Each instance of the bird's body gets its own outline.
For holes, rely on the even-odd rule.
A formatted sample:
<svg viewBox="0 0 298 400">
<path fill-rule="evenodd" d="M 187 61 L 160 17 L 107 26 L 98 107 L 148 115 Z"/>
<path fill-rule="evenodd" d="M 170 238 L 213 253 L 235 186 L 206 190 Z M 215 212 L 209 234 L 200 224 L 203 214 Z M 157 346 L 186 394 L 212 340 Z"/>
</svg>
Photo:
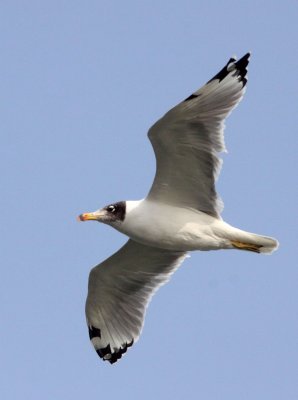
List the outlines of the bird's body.
<svg viewBox="0 0 298 400">
<path fill-rule="evenodd" d="M 160 286 L 168 281 L 171 275 L 183 261 L 189 251 L 202 250 L 235 249 L 268 254 L 277 249 L 278 243 L 275 239 L 247 232 L 234 227 L 223 221 L 221 217 L 222 203 L 215 190 L 215 183 L 222 163 L 217 154 L 225 150 L 223 133 L 225 119 L 239 102 L 245 91 L 247 69 L 249 53 L 237 61 L 232 57 L 224 68 L 202 87 L 167 113 L 150 128 L 148 135 L 155 153 L 157 165 L 155 179 L 147 197 L 139 201 L 123 201 L 111 204 L 92 213 L 81 214 L 79 220 L 95 220 L 108 224 L 129 237 L 128 242 L 118 251 L 91 271 L 89 281 L 86 314 L 90 338 L 99 356 L 111 363 L 116 362 L 139 337 L 142 330 L 146 308 L 153 294 Z"/>
<path fill-rule="evenodd" d="M 141 200 L 136 202 L 127 202 L 127 213 L 125 219 L 119 228 L 120 231 L 139 243 L 154 247 L 183 252 L 197 250 L 211 250 L 221 248 L 225 248 L 225 239 L 220 240 L 219 236 L 216 235 L 216 225 L 226 224 L 221 220 L 215 218 L 198 210 L 183 208 L 152 201 Z"/>
<path fill-rule="evenodd" d="M 221 218 L 216 218 L 201 211 L 193 209 L 174 206 L 144 199 L 139 201 L 126 201 L 126 215 L 124 221 L 120 224 L 116 223 L 111 225 L 115 228 L 137 242 L 150 246 L 168 250 L 185 252 L 199 250 L 208 250 L 231 249 L 236 247 L 231 242 L 236 241 L 253 245 L 259 245 L 258 240 L 259 236 L 233 227 L 225 222 Z M 271 248 L 274 243 L 268 237 L 268 243 L 263 250 L 270 252 Z M 260 242 L 263 243 L 264 239 Z"/>
</svg>

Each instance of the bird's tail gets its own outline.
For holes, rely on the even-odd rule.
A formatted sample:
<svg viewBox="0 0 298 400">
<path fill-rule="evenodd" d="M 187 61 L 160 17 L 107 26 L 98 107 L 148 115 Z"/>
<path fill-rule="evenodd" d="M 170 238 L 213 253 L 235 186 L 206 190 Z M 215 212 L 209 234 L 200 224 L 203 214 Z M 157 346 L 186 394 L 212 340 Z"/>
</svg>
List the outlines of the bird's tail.
<svg viewBox="0 0 298 400">
<path fill-rule="evenodd" d="M 233 237 L 230 237 L 231 247 L 237 249 L 250 251 L 258 253 L 270 254 L 278 248 L 279 244 L 277 240 L 271 237 L 263 236 L 248 232 L 243 231 L 238 229 L 234 229 Z"/>
</svg>

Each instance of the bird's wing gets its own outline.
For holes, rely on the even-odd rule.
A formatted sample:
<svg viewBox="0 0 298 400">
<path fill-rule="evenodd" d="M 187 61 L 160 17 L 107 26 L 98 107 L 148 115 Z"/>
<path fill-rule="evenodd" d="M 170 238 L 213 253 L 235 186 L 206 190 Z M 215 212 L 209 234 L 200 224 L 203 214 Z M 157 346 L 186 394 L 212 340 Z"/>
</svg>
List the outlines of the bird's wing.
<svg viewBox="0 0 298 400">
<path fill-rule="evenodd" d="M 245 91 L 247 68 L 250 54 L 249 53 L 236 62 L 234 58 L 230 59 L 226 66 L 205 85 L 167 113 L 149 129 L 148 135 L 154 149 L 157 165 L 155 178 L 147 198 L 153 200 L 170 204 L 196 209 L 218 217 L 222 208 L 222 204 L 215 190 L 215 181 L 220 171 L 221 161 L 218 157 L 218 153 L 225 150 L 224 139 L 224 120 L 241 99 Z"/>
<path fill-rule="evenodd" d="M 86 315 L 90 338 L 99 356 L 103 359 L 113 363 L 117 361 L 138 338 L 142 329 L 146 308 L 152 296 L 159 286 L 167 282 L 172 274 L 184 260 L 187 254 L 180 252 L 173 252 L 150 247 L 129 240 L 121 249 L 106 260 L 91 270 L 89 278 L 88 296 L 86 303 Z"/>
</svg>

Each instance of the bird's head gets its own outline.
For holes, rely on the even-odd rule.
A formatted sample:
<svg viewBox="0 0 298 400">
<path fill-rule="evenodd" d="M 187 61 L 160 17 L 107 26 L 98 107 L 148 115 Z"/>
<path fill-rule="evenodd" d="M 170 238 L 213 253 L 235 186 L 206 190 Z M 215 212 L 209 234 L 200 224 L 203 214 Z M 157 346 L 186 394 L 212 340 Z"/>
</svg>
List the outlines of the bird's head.
<svg viewBox="0 0 298 400">
<path fill-rule="evenodd" d="M 114 226 L 119 224 L 123 222 L 125 218 L 126 212 L 126 201 L 120 201 L 122 202 L 113 203 L 106 206 L 94 212 L 80 214 L 77 220 L 81 221 L 85 221 L 92 220 L 104 223 L 110 225 Z"/>
</svg>

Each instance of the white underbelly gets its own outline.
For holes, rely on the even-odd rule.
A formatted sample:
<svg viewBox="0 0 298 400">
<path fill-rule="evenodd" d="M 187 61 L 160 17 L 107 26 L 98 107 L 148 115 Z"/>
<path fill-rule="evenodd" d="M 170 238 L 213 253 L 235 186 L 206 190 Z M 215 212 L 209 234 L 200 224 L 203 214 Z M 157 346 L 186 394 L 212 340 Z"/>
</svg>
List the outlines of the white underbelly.
<svg viewBox="0 0 298 400">
<path fill-rule="evenodd" d="M 218 236 L 218 227 L 225 223 L 204 213 L 186 209 L 182 209 L 159 204 L 150 203 L 137 208 L 129 212 L 120 230 L 134 240 L 150 246 L 172 250 L 180 251 L 203 250 L 212 250 L 227 247 L 227 240 Z"/>
<path fill-rule="evenodd" d="M 178 232 L 175 234 L 165 235 L 161 235 L 157 233 L 153 233 L 147 231 L 145 235 L 137 233 L 130 235 L 131 238 L 141 243 L 149 246 L 171 250 L 180 251 L 207 250 L 212 250 L 216 249 L 220 247 L 218 241 L 210 235 L 199 234 L 195 235 L 191 234 L 188 232 Z"/>
</svg>

